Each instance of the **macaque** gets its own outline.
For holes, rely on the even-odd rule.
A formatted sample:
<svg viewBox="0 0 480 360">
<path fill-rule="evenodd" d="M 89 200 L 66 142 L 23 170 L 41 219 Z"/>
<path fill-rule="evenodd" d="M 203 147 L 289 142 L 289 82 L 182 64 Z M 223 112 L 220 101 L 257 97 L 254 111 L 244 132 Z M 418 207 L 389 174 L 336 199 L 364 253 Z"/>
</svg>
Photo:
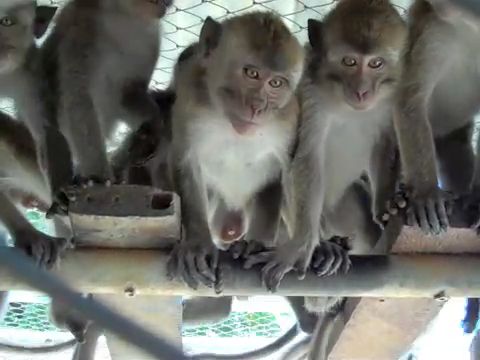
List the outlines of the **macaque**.
<svg viewBox="0 0 480 360">
<path fill-rule="evenodd" d="M 276 214 L 265 214 L 264 234 L 275 234 L 278 225 L 282 196 L 278 196 L 278 190 L 288 165 L 295 140 L 298 112 L 298 106 L 294 93 L 303 69 L 304 50 L 279 17 L 271 13 L 254 12 L 230 18 L 220 23 L 208 17 L 202 27 L 199 43 L 185 50 L 177 64 L 172 87 L 177 94 L 172 113 L 172 147 L 169 161 L 175 187 L 182 200 L 182 215 L 185 229 L 184 237 L 172 253 L 169 265 L 169 275 L 181 277 L 192 289 L 201 284 L 212 287 L 218 283 L 218 251 L 227 249 L 238 240 L 250 237 L 249 230 L 255 228 L 253 214 L 264 211 L 262 207 L 266 200 Z"/>
<path fill-rule="evenodd" d="M 132 132 L 136 132 L 144 123 L 153 122 L 158 118 L 158 110 L 156 104 L 148 94 L 148 86 L 159 55 L 160 40 L 159 35 L 159 19 L 164 16 L 171 0 L 150 1 L 146 0 L 73 0 L 66 4 L 57 19 L 55 28 L 42 47 L 42 69 L 49 86 L 50 96 L 49 102 L 54 111 L 56 124 L 67 139 L 75 167 L 74 173 L 77 184 L 97 182 L 108 184 L 115 180 L 112 164 L 107 155 L 106 140 L 110 138 L 120 122 L 125 122 Z M 67 211 L 68 199 L 63 198 L 66 204 L 59 200 L 52 209 L 52 213 Z M 129 151 L 121 147 L 119 151 Z M 129 156 L 118 156 L 122 159 Z"/>
<path fill-rule="evenodd" d="M 300 123 L 298 147 L 294 156 L 289 180 L 287 222 L 291 224 L 291 238 L 267 253 L 253 256 L 247 261 L 249 266 L 258 262 L 266 262 L 263 268 L 263 278 L 268 289 L 274 291 L 285 274 L 296 269 L 302 279 L 310 265 L 318 275 L 324 276 L 347 270 L 350 264 L 344 245 L 329 240 L 332 236 L 349 237 L 352 241 L 349 245 L 352 253 L 368 253 L 375 245 L 379 238 L 379 227 L 382 223 L 387 201 L 395 190 L 396 176 L 392 162 L 395 157 L 395 146 L 392 121 L 392 113 L 395 86 L 401 73 L 401 57 L 407 34 L 406 25 L 389 1 L 353 0 L 342 0 L 322 21 L 308 20 L 309 47 L 306 69 L 298 91 L 302 117 Z M 367 209 L 353 186 L 365 174 L 371 187 L 371 208 Z"/>
<path fill-rule="evenodd" d="M 14 241 L 15 246 L 24 250 L 41 266 L 52 267 L 57 261 L 62 251 L 66 248 L 67 242 L 64 238 L 57 238 L 49 236 L 37 230 L 33 226 L 17 208 L 18 203 L 22 202 L 21 193 L 25 196 L 32 197 L 39 203 L 50 204 L 49 190 L 37 161 L 36 147 L 33 138 L 24 123 L 13 119 L 4 113 L 0 112 L 0 205 L 0 221 L 7 229 Z"/>
<path fill-rule="evenodd" d="M 25 122 L 35 142 L 37 157 L 45 180 L 51 191 L 59 186 L 61 178 L 70 177 L 68 166 L 63 166 L 65 159 L 69 159 L 68 147 L 64 138 L 50 121 L 48 108 L 43 100 L 45 89 L 38 70 L 39 53 L 34 40 L 43 36 L 56 11 L 56 7 L 36 6 L 35 1 L 29 0 L 7 0 L 0 3 L 0 97 L 13 99 L 18 118 Z"/>
<path fill-rule="evenodd" d="M 395 112 L 394 122 L 400 150 L 406 196 L 409 204 L 406 212 L 408 224 L 419 226 L 426 234 L 437 234 L 448 227 L 448 204 L 451 197 L 468 194 L 472 189 L 478 195 L 480 181 L 478 161 L 471 146 L 474 127 L 474 117 L 480 109 L 480 71 L 478 65 L 478 59 L 480 55 L 480 21 L 472 15 L 456 7 L 453 2 L 441 0 L 416 0 L 409 10 L 409 21 L 410 33 L 404 59 L 404 70 L 401 78 Z M 480 149 L 478 141 L 476 149 Z"/>
</svg>

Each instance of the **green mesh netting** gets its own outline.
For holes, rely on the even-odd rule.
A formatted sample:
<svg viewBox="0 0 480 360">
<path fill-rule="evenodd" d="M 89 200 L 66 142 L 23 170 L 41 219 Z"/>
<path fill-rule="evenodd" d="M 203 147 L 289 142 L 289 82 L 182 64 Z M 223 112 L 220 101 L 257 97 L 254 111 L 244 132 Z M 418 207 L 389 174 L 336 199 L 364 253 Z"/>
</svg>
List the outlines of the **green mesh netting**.
<svg viewBox="0 0 480 360">
<path fill-rule="evenodd" d="M 201 326 L 191 327 L 183 329 L 182 334 L 185 337 L 213 336 L 218 337 L 276 337 L 280 335 L 282 331 L 274 314 L 266 312 L 256 312 L 252 313 L 242 312 L 232 312 L 227 320 L 208 326 Z M 7 328 L 14 328 L 44 332 L 47 331 L 65 331 L 58 328 L 50 322 L 49 315 L 49 304 L 11 302 L 7 313 L 4 319 L 0 323 L 0 327 Z"/>
<path fill-rule="evenodd" d="M 9 305 L 8 311 L 4 319 L 0 323 L 0 327 L 16 328 L 21 329 L 25 329 L 39 331 L 62 331 L 52 324 L 49 319 L 49 305 L 46 304 L 11 302 Z"/>
<path fill-rule="evenodd" d="M 185 337 L 213 336 L 220 337 L 248 337 L 252 336 L 259 337 L 276 337 L 280 335 L 282 331 L 274 314 L 266 312 L 257 312 L 253 313 L 241 312 L 232 312 L 229 317 L 229 318 L 219 323 L 208 326 L 202 326 L 190 327 L 187 329 L 183 329 L 182 334 Z"/>
</svg>

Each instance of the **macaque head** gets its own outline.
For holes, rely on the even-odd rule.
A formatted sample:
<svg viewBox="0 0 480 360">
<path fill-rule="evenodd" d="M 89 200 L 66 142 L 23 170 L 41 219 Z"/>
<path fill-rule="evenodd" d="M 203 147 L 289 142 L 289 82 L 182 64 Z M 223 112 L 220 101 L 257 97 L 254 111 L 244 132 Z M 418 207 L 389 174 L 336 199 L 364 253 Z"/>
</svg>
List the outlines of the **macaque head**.
<svg viewBox="0 0 480 360">
<path fill-rule="evenodd" d="M 169 6 L 173 5 L 173 0 L 111 0 L 115 6 L 119 6 L 128 12 L 146 18 L 154 18 L 158 19 L 163 17 L 166 13 Z"/>
<path fill-rule="evenodd" d="M 341 0 L 331 13 L 327 15 L 323 22 L 309 19 L 308 26 L 309 41 L 313 52 L 312 61 L 320 63 L 317 67 L 317 76 L 339 103 L 345 103 L 355 110 L 366 110 L 374 108 L 379 101 L 390 96 L 401 70 L 401 56 L 406 41 L 407 31 L 405 23 L 391 4 L 386 0 Z"/>
<path fill-rule="evenodd" d="M 226 116 L 235 131 L 241 135 L 251 134 L 268 121 L 275 120 L 275 114 L 289 103 L 295 91 L 303 69 L 304 50 L 279 17 L 271 13 L 255 12 L 231 18 L 220 24 L 209 17 L 205 20 L 200 36 L 199 49 L 202 63 L 206 70 L 206 83 L 212 107 Z"/>
<path fill-rule="evenodd" d="M 23 64 L 28 51 L 34 42 L 34 38 L 40 38 L 45 32 L 56 11 L 57 7 L 37 6 L 34 0 L 2 0 L 0 3 L 0 75 L 14 70 Z"/>
</svg>

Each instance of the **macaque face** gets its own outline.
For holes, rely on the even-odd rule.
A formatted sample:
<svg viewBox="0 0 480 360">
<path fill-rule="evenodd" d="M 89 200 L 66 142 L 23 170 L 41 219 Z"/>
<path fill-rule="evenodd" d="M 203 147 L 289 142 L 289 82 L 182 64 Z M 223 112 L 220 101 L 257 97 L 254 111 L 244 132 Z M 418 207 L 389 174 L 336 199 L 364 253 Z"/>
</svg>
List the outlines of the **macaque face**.
<svg viewBox="0 0 480 360">
<path fill-rule="evenodd" d="M 378 102 L 392 93 L 393 85 L 395 79 L 391 75 L 397 67 L 400 60 L 400 50 L 388 52 L 378 52 L 370 54 L 363 54 L 347 47 L 343 48 L 337 47 L 335 50 L 328 53 L 327 58 L 330 71 L 327 74 L 327 79 L 332 83 L 335 93 L 347 104 L 355 110 L 368 110 L 375 107 Z"/>
<path fill-rule="evenodd" d="M 286 47 L 280 47 L 268 54 L 257 51 L 251 48 L 244 42 L 232 40 L 225 36 L 207 61 L 208 81 L 209 92 L 215 106 L 226 116 L 234 130 L 241 135 L 253 134 L 265 123 L 274 119 L 279 110 L 285 107 L 293 96 L 301 74 L 303 63 L 303 50 L 300 46 L 290 51 L 300 53 L 298 60 L 292 62 L 288 55 L 284 54 Z"/>
<path fill-rule="evenodd" d="M 6 0 L 6 5 L 0 2 L 0 74 L 4 74 L 14 70 L 23 64 L 27 52 L 33 41 L 33 27 L 35 16 L 35 3 L 30 1 L 20 0 Z"/>
</svg>

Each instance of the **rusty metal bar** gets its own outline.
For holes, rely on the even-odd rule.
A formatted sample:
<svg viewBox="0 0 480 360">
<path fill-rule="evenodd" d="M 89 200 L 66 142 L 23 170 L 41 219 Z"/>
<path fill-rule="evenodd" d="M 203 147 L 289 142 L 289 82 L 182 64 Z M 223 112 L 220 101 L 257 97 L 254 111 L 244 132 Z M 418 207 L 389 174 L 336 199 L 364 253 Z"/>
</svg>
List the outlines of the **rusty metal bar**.
<svg viewBox="0 0 480 360">
<path fill-rule="evenodd" d="M 353 266 L 349 274 L 320 279 L 311 273 L 302 281 L 297 280 L 294 274 L 288 274 L 281 285 L 277 295 L 303 296 L 388 297 L 398 298 L 407 297 L 480 297 L 480 256 L 474 255 L 394 255 L 389 257 L 383 256 L 364 256 L 352 257 Z M 181 295 L 215 296 L 214 290 L 203 287 L 195 291 L 178 281 L 169 281 L 166 276 L 167 253 L 159 251 L 135 250 L 95 250 L 80 249 L 68 253 L 61 265 L 55 272 L 78 290 L 87 293 L 108 294 Z M 225 263 L 224 295 L 263 295 L 267 293 L 261 282 L 259 269 L 243 270 L 239 264 Z M 4 268 L 0 268 L 0 290 L 24 290 L 29 288 Z"/>
</svg>

